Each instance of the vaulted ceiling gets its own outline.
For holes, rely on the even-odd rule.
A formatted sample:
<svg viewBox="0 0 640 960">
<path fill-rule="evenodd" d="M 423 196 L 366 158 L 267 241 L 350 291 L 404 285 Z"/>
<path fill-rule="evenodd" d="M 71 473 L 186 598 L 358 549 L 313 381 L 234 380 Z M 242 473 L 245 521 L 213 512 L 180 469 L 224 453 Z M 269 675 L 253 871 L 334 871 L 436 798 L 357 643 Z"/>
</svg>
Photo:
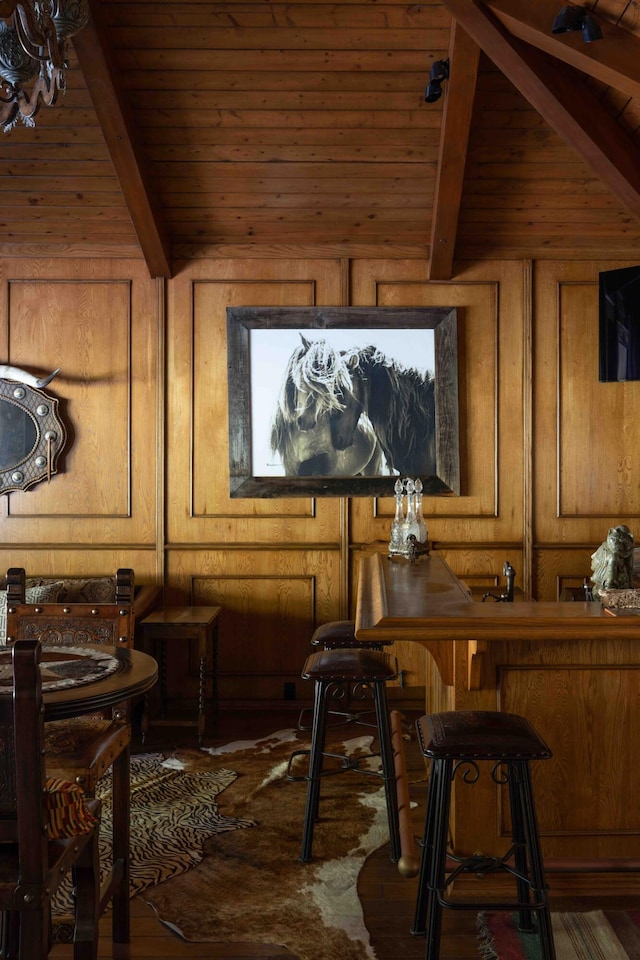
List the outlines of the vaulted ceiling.
<svg viewBox="0 0 640 960">
<path fill-rule="evenodd" d="M 265 2 L 186 0 L 91 0 L 92 20 L 74 39 L 65 97 L 38 112 L 35 128 L 18 127 L 0 137 L 1 256 L 144 256 L 151 276 L 172 276 L 183 261 L 199 257 L 296 256 L 425 258 L 430 279 L 450 279 L 459 258 L 640 257 L 640 6 L 637 0 L 594 0 L 587 4 L 602 30 L 603 39 L 586 45 L 579 33 L 551 34 L 551 24 L 562 3 L 552 0 L 448 0 L 410 4 L 393 0 Z M 424 103 L 424 92 L 433 60 L 449 58 L 450 74 L 437 103 Z"/>
</svg>

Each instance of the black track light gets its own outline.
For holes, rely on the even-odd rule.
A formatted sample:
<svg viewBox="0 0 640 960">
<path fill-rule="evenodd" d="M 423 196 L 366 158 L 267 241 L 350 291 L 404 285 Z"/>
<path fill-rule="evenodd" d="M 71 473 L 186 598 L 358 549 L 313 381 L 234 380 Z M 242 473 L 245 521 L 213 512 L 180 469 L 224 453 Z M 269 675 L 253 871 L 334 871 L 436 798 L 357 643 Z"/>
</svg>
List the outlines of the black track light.
<svg viewBox="0 0 640 960">
<path fill-rule="evenodd" d="M 551 33 L 556 34 L 568 32 L 581 31 L 584 43 L 589 43 L 603 38 L 601 29 L 591 14 L 584 6 L 574 5 L 564 5 L 555 18 Z"/>
<path fill-rule="evenodd" d="M 449 78 L 449 60 L 437 60 L 431 65 L 429 82 L 426 89 L 425 96 L 425 102 L 432 103 L 440 99 L 442 92 L 442 82 Z"/>
<path fill-rule="evenodd" d="M 590 13 L 586 13 L 583 22 L 581 31 L 583 40 L 586 44 L 596 40 L 603 39 L 602 31 Z"/>
</svg>

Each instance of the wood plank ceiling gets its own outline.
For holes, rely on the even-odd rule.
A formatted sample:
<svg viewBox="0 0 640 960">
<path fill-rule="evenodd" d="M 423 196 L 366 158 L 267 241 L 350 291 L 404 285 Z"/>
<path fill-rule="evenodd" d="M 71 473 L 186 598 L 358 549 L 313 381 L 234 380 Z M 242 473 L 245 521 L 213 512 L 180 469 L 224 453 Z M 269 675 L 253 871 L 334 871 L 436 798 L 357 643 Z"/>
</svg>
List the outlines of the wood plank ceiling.
<svg viewBox="0 0 640 960">
<path fill-rule="evenodd" d="M 586 45 L 579 33 L 552 35 L 550 28 L 560 0 L 448 0 L 416 3 L 370 0 L 269 2 L 186 0 L 91 0 L 92 21 L 74 40 L 66 95 L 37 115 L 35 128 L 20 127 L 0 136 L 1 256 L 144 256 L 151 276 L 171 276 L 179 262 L 195 257 L 300 256 L 425 258 L 431 279 L 450 279 L 457 259 L 541 257 L 640 257 L 640 6 L 637 0 L 592 0 L 587 4 L 603 30 L 603 39 Z M 450 58 L 450 76 L 439 102 L 426 104 L 423 95 L 433 60 Z"/>
</svg>

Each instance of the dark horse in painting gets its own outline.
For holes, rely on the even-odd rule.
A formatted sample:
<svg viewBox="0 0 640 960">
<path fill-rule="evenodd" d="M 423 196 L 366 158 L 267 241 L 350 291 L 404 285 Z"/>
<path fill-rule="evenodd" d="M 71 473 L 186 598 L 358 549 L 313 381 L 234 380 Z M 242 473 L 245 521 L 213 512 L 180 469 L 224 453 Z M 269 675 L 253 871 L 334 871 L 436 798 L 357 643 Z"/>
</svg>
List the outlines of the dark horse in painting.
<svg viewBox="0 0 640 960">
<path fill-rule="evenodd" d="M 346 404 L 339 417 L 333 419 L 332 438 L 337 449 L 348 448 L 362 413 L 367 414 L 391 472 L 404 476 L 436 475 L 435 382 L 431 373 L 423 375 L 415 370 L 404 368 L 371 345 L 349 355 L 348 365 L 351 378 L 351 388 L 345 395 Z"/>
<path fill-rule="evenodd" d="M 381 450 L 372 427 L 366 415 L 352 419 L 350 386 L 351 378 L 344 355 L 329 346 L 324 340 L 308 341 L 301 335 L 302 343 L 292 354 L 288 361 L 271 432 L 271 448 L 280 456 L 287 476 L 374 476 L 380 474 Z M 338 432 L 349 436 L 348 442 L 341 446 L 334 444 L 333 435 L 343 415 L 348 418 L 344 431 L 338 426 Z"/>
<path fill-rule="evenodd" d="M 272 431 L 272 449 L 279 453 L 289 475 L 325 475 L 372 476 L 377 474 L 426 475 L 436 474 L 434 378 L 403 368 L 372 346 L 360 350 L 338 351 L 324 340 L 310 342 L 301 335 L 302 345 L 295 350 L 288 363 Z M 386 461 L 386 470 L 382 464 L 382 452 Z"/>
</svg>

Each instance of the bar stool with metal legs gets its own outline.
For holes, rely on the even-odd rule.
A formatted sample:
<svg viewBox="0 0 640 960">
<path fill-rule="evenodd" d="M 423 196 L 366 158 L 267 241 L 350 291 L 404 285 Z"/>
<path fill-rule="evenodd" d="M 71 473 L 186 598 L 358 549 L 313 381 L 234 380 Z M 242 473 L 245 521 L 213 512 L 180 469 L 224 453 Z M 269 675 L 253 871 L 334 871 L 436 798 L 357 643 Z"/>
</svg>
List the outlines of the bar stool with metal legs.
<svg viewBox="0 0 640 960">
<path fill-rule="evenodd" d="M 379 777 L 384 781 L 385 794 L 391 844 L 391 858 L 395 863 L 400 857 L 397 792 L 386 691 L 386 682 L 397 678 L 398 671 L 396 658 L 384 652 L 366 649 L 338 648 L 314 652 L 306 659 L 301 678 L 315 681 L 311 749 L 294 751 L 289 760 L 287 779 L 308 781 L 302 847 L 300 859 L 304 862 L 311 861 L 314 829 L 319 813 L 321 781 L 323 777 L 351 771 Z M 347 685 L 370 689 L 373 696 L 380 753 L 353 758 L 324 752 L 330 698 L 342 692 Z M 295 759 L 302 755 L 309 755 L 308 772 L 306 776 L 296 776 L 291 771 Z M 380 770 L 370 770 L 362 765 L 373 756 L 380 756 Z M 329 768 L 324 766 L 324 760 L 329 757 L 340 760 L 341 766 Z"/>
<path fill-rule="evenodd" d="M 381 650 L 392 645 L 393 641 L 387 640 L 357 640 L 355 634 L 355 622 L 351 620 L 328 621 L 315 629 L 311 639 L 311 645 L 314 650 L 323 649 L 327 650 L 352 648 L 359 649 Z M 338 722 L 347 723 L 363 723 L 363 718 L 372 713 L 370 709 L 353 708 L 351 687 L 345 686 L 341 691 L 339 709 L 329 709 L 329 716 L 339 718 Z M 312 730 L 312 726 L 308 719 L 312 711 L 306 707 L 301 710 L 297 728 L 302 731 Z"/>
<path fill-rule="evenodd" d="M 488 711 L 458 711 L 424 716 L 416 722 L 422 755 L 431 761 L 426 813 L 413 933 L 426 936 L 426 960 L 439 960 L 442 908 L 489 910 L 518 912 L 520 930 L 535 932 L 533 916 L 537 916 L 537 928 L 542 960 L 556 960 L 547 891 L 530 775 L 529 761 L 551 758 L 551 751 L 525 719 L 517 715 Z M 491 776 L 495 783 L 506 785 L 509 791 L 512 838 L 511 846 L 503 857 L 491 857 L 478 854 L 465 858 L 455 857 L 447 848 L 451 790 L 457 770 L 461 768 L 466 782 L 474 782 L 480 775 L 479 761 L 488 761 L 491 765 Z M 446 898 L 447 887 L 463 872 L 478 874 L 507 873 L 515 879 L 516 900 L 504 902 L 454 901 Z M 448 861 L 456 864 L 447 874 Z"/>
</svg>

